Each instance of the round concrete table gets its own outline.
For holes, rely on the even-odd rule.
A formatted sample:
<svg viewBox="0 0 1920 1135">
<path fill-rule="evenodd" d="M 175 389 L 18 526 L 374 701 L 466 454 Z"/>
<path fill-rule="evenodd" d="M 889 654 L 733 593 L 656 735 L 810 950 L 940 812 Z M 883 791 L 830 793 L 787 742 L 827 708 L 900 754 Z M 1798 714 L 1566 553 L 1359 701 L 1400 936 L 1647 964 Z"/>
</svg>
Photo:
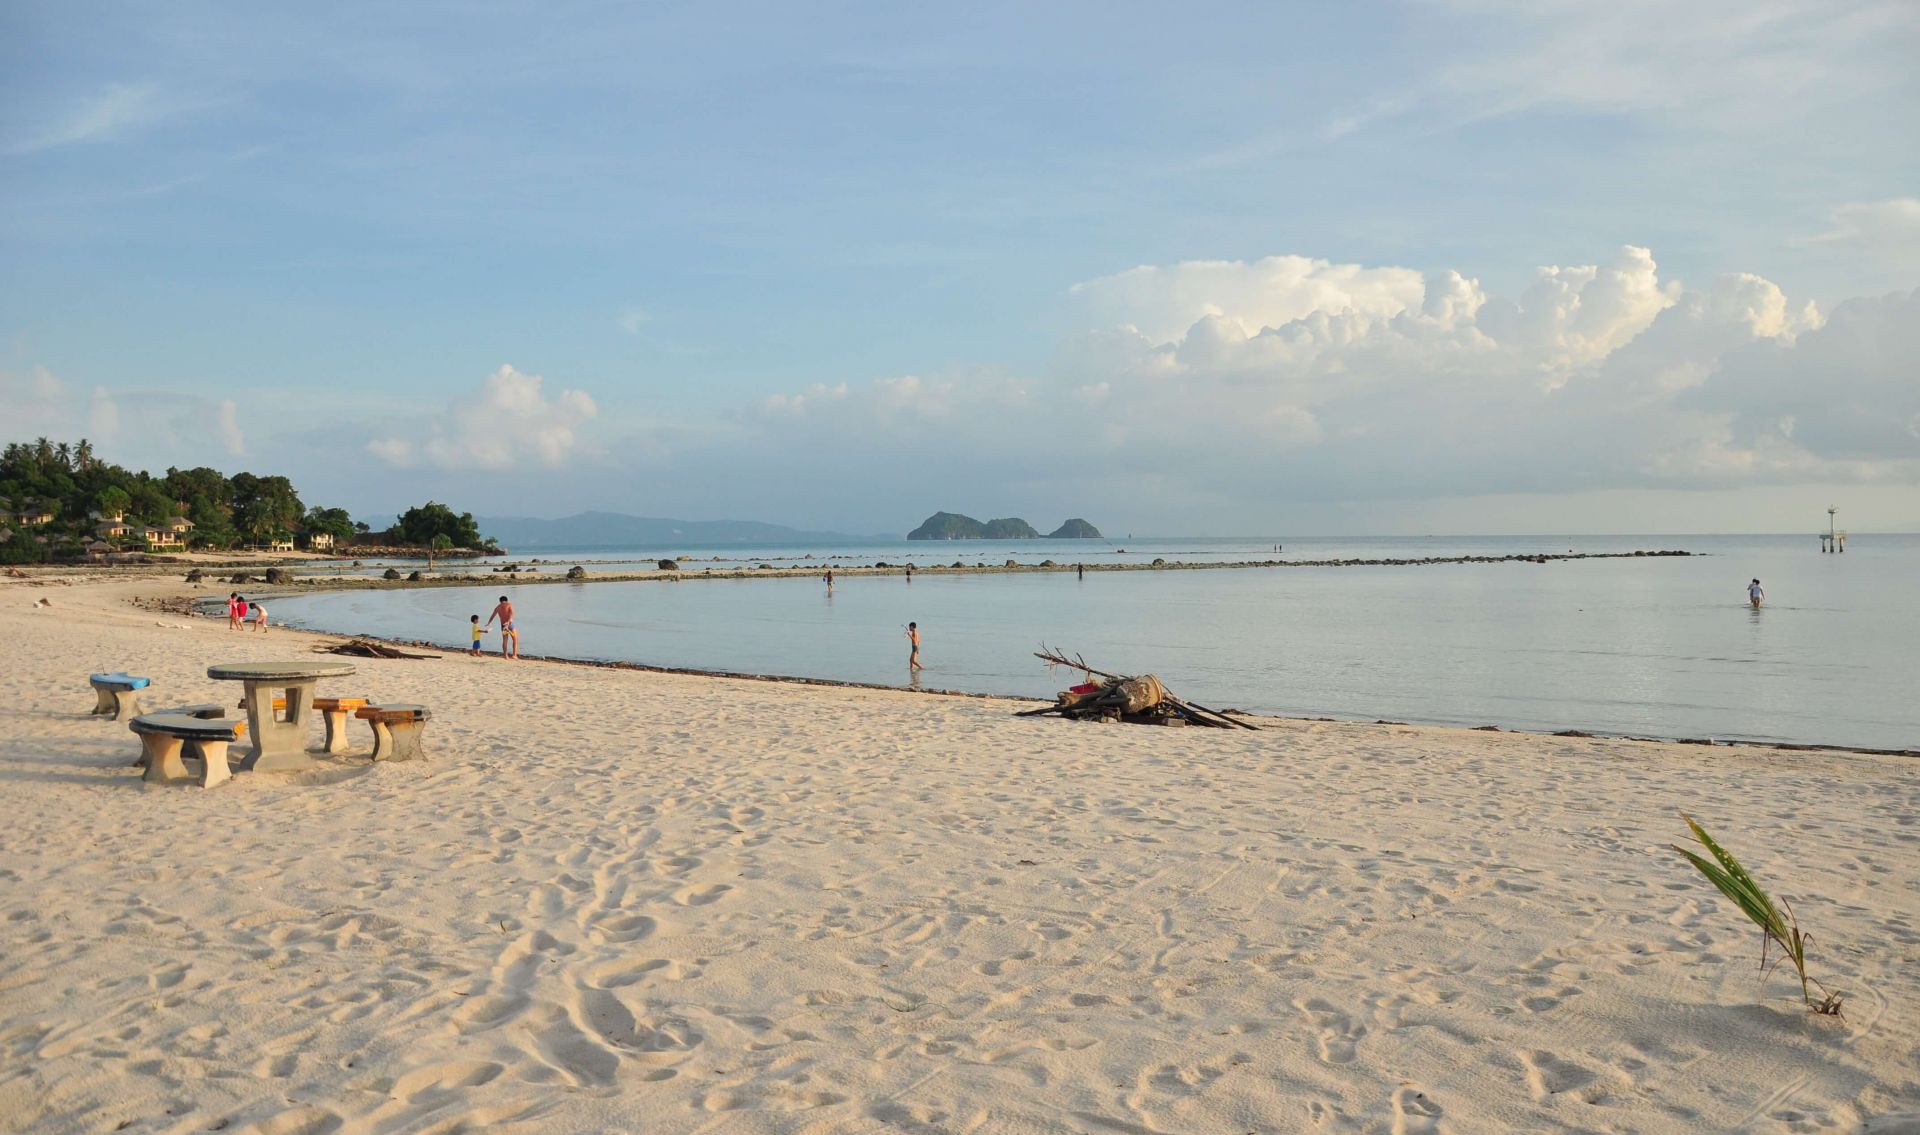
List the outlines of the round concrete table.
<svg viewBox="0 0 1920 1135">
<path fill-rule="evenodd" d="M 244 682 L 252 747 L 249 767 L 255 770 L 295 770 L 309 767 L 314 763 L 305 750 L 314 690 L 318 679 L 352 675 L 356 668 L 347 662 L 239 662 L 208 667 L 208 678 Z M 272 706 L 276 691 L 284 691 L 286 719 L 277 720 Z"/>
</svg>

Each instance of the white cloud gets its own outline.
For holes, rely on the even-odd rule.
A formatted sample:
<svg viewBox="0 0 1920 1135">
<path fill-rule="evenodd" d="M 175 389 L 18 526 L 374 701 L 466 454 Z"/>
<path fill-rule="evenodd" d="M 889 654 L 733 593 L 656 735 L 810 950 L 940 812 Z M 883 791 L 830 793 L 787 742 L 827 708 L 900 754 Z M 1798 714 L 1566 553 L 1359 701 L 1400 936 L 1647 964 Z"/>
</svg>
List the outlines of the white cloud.
<svg viewBox="0 0 1920 1135">
<path fill-rule="evenodd" d="M 244 436 L 238 423 L 238 409 L 235 401 L 229 399 L 219 402 L 215 423 L 215 428 L 222 445 L 229 455 L 237 457 L 245 456 L 246 452 Z"/>
<path fill-rule="evenodd" d="M 1809 239 L 1806 243 L 1832 245 L 1852 250 L 1863 249 L 1888 258 L 1920 257 L 1920 197 L 1902 197 L 1873 202 L 1849 203 L 1835 208 L 1831 215 L 1832 229 Z"/>
<path fill-rule="evenodd" d="M 37 126 L 24 128 L 0 148 L 0 152 L 17 156 L 68 145 L 110 140 L 129 131 L 205 105 L 168 92 L 153 83 L 111 83 L 59 111 Z"/>
<path fill-rule="evenodd" d="M 1494 45 L 1444 69 L 1435 98 L 1454 100 L 1467 117 L 1484 117 L 1543 107 L 1614 113 L 1654 112 L 1743 130 L 1764 129 L 1786 116 L 1806 115 L 1823 99 L 1900 80 L 1909 58 L 1891 45 L 1917 41 L 1910 0 L 1691 0 L 1624 0 L 1604 5 L 1546 0 L 1441 0 L 1455 17 L 1479 18 Z"/>
<path fill-rule="evenodd" d="M 97 442 L 103 443 L 111 441 L 119 432 L 120 416 L 118 403 L 104 387 L 95 387 L 89 399 L 87 420 L 89 436 Z"/>
<path fill-rule="evenodd" d="M 821 404 L 845 400 L 850 392 L 847 383 L 842 382 L 831 386 L 818 383 L 812 385 L 803 392 L 794 394 L 776 393 L 763 400 L 758 407 L 760 414 L 767 417 L 802 417 L 811 410 L 817 410 Z"/>
<path fill-rule="evenodd" d="M 1920 421 L 1920 388 L 1911 365 L 1920 352 L 1920 293 L 1844 305 L 1830 322 L 1762 277 L 1734 273 L 1692 290 L 1662 277 L 1650 250 L 1628 246 L 1605 264 L 1542 267 L 1517 297 L 1490 296 L 1471 276 L 1280 257 L 1145 266 L 1075 287 L 1073 294 L 1105 323 L 1068 344 L 1048 371 L 1020 377 L 991 371 L 905 376 L 778 396 L 762 405 L 754 457 L 779 462 L 803 451 L 843 465 L 847 475 L 894 464 L 958 483 L 1013 482 L 1053 500 L 1107 492 L 1147 510 L 1232 509 L 1248 501 L 1413 498 L 1524 491 L 1573 492 L 1803 483 L 1920 482 L 1913 426 Z"/>
<path fill-rule="evenodd" d="M 474 399 L 452 405 L 437 419 L 425 420 L 415 436 L 378 438 L 368 442 L 367 450 L 393 466 L 404 467 L 427 465 L 448 469 L 506 470 L 531 466 L 557 467 L 573 456 L 579 443 L 577 430 L 597 415 L 598 409 L 591 397 L 581 390 L 563 390 L 553 399 L 545 398 L 542 377 L 524 374 L 505 364 L 483 382 Z"/>
<path fill-rule="evenodd" d="M 1365 268 L 1296 256 L 1273 256 L 1250 263 L 1241 261 L 1187 261 L 1168 267 L 1140 266 L 1118 274 L 1074 285 L 1069 291 L 1084 298 L 1097 323 L 1131 326 L 1159 342 L 1173 337 L 1207 315 L 1227 319 L 1245 333 L 1303 318 L 1313 312 L 1374 316 L 1395 314 L 1421 299 L 1423 285 L 1419 273 L 1399 268 Z"/>
<path fill-rule="evenodd" d="M 74 420 L 74 407 L 63 382 L 43 365 L 33 365 L 22 374 L 0 369 L 0 404 L 6 407 L 7 423 L 10 434 L 26 437 L 63 435 L 71 430 Z"/>
</svg>

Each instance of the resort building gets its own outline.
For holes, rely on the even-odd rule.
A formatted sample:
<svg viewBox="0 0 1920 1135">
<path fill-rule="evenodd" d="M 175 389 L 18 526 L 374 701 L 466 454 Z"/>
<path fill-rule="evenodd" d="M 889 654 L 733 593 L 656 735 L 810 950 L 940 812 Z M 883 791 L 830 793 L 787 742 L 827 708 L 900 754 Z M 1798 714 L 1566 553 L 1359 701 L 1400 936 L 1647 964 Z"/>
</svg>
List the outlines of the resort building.
<svg viewBox="0 0 1920 1135">
<path fill-rule="evenodd" d="M 322 532 L 310 532 L 306 536 L 309 550 L 331 552 L 335 547 L 335 538 L 332 533 Z"/>
<path fill-rule="evenodd" d="M 54 518 L 54 513 L 43 506 L 30 503 L 23 506 L 16 516 L 17 521 L 23 525 L 44 525 L 52 522 Z"/>
<path fill-rule="evenodd" d="M 178 548 L 182 546 L 180 535 L 168 527 L 147 526 L 142 531 L 142 536 L 149 549 Z"/>
<path fill-rule="evenodd" d="M 175 515 L 168 519 L 165 526 L 175 533 L 180 535 L 184 538 L 195 526 L 191 520 L 182 515 Z"/>
<path fill-rule="evenodd" d="M 94 530 L 96 537 L 103 540 L 108 540 L 127 537 L 130 533 L 130 527 L 118 518 L 103 520 Z"/>
</svg>

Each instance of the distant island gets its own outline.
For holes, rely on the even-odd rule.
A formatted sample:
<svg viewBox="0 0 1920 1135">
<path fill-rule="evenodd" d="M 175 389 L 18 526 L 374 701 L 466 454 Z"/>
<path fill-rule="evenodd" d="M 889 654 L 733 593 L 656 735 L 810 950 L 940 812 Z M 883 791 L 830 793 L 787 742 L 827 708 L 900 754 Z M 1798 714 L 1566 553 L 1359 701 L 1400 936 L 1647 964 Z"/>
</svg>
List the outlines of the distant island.
<svg viewBox="0 0 1920 1135">
<path fill-rule="evenodd" d="M 973 539 L 1006 540 L 1011 539 L 1039 539 L 1042 535 L 1022 518 L 1000 518 L 982 522 L 969 516 L 941 511 L 935 513 L 906 536 L 910 540 Z M 1059 539 L 1101 539 L 1101 533 L 1084 519 L 1074 518 L 1066 521 L 1047 537 Z"/>
<path fill-rule="evenodd" d="M 686 546 L 757 543 L 858 543 L 872 538 L 835 532 L 801 530 L 768 522 L 725 520 L 701 521 L 644 517 L 601 511 L 590 511 L 559 519 L 496 517 L 480 519 L 480 526 L 500 543 L 518 551 L 563 548 L 611 548 L 656 545 Z"/>
</svg>

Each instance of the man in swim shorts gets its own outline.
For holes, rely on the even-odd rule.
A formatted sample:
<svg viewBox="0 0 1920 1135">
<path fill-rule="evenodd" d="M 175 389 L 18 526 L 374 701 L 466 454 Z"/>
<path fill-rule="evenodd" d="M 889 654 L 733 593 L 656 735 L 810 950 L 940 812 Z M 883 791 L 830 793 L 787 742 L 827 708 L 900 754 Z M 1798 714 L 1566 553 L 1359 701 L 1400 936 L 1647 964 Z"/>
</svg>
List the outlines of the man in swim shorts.
<svg viewBox="0 0 1920 1135">
<path fill-rule="evenodd" d="M 1761 605 L 1764 598 L 1764 592 L 1758 579 L 1752 579 L 1748 588 L 1748 596 L 1751 607 L 1757 610 Z"/>
<path fill-rule="evenodd" d="M 501 652 L 504 657 L 518 658 L 518 639 L 513 606 L 509 598 L 503 595 L 489 616 L 486 626 L 491 627 L 495 619 L 499 619 L 501 626 Z"/>
</svg>

